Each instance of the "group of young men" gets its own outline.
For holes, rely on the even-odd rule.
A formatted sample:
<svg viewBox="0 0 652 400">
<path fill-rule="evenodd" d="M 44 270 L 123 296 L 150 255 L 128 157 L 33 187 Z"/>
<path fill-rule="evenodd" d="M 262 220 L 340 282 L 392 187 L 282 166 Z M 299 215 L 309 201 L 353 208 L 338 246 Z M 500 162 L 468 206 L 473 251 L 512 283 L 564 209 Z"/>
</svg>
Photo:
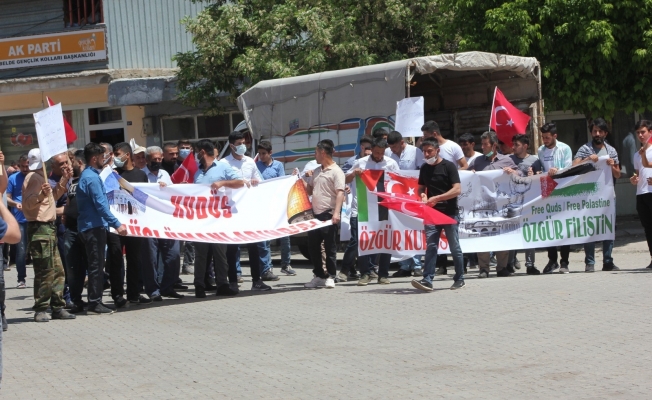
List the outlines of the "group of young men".
<svg viewBox="0 0 652 400">
<path fill-rule="evenodd" d="M 170 176 L 193 152 L 199 167 L 192 182 L 209 185 L 214 189 L 256 186 L 260 181 L 286 175 L 283 165 L 271 157 L 272 147 L 266 140 L 257 144 L 257 161 L 246 155 L 245 136 L 239 132 L 232 132 L 227 139 L 231 154 L 221 159 L 215 143 L 207 139 L 193 143 L 183 141 L 145 148 L 132 143 L 90 143 L 82 150 L 73 150 L 53 157 L 46 178 L 38 148 L 18 160 L 19 170 L 8 178 L 0 174 L 0 190 L 5 179 L 7 187 L 7 200 L 22 236 L 16 247 L 17 288 L 25 288 L 25 258 L 28 250 L 34 265 L 35 322 L 45 322 L 51 319 L 74 319 L 76 313 L 111 314 L 118 308 L 161 301 L 163 297 L 182 298 L 180 273 L 193 274 L 195 296 L 202 299 L 209 290 L 220 296 L 236 296 L 243 281 L 240 266 L 240 245 L 180 242 L 176 240 L 132 237 L 111 212 L 100 174 L 107 169 L 115 171 L 125 181 L 133 183 L 157 183 L 162 187 L 172 184 Z M 309 288 L 334 288 L 335 283 L 357 278 L 359 286 L 389 283 L 390 254 L 358 256 L 357 192 L 353 180 L 367 170 L 394 172 L 419 169 L 418 193 L 423 202 L 459 222 L 457 199 L 461 192 L 459 170 L 480 171 L 499 170 L 524 177 L 542 173 L 553 175 L 566 168 L 584 162 L 597 162 L 599 156 L 606 156 L 614 178 L 620 177 L 618 154 L 605 140 L 609 132 L 606 122 L 598 117 L 590 125 L 592 140 L 581 147 L 574 156 L 567 145 L 557 140 L 556 126 L 552 122 L 541 127 L 543 145 L 532 156 L 528 135 L 515 135 L 511 146 L 499 141 L 494 131 L 481 134 L 481 153 L 475 151 L 475 140 L 472 134 L 461 135 L 457 142 L 444 138 L 436 122 L 430 120 L 422 126 L 423 135 L 414 146 L 407 143 L 399 132 L 379 130 L 359 140 L 360 151 L 340 168 L 333 159 L 334 142 L 324 139 L 315 148 L 315 161 L 308 164 L 300 176 L 312 201 L 313 217 L 333 224 L 308 232 L 314 278 L 304 285 Z M 479 266 L 479 278 L 487 278 L 493 261 L 498 277 L 507 277 L 519 266 L 515 250 L 463 254 L 460 247 L 458 225 L 425 225 L 427 244 L 424 263 L 419 255 L 402 261 L 394 277 L 416 276 L 411 285 L 418 289 L 431 292 L 434 276 L 447 274 L 446 257 L 438 254 L 439 238 L 443 230 L 448 240 L 455 272 L 451 289 L 462 289 L 467 268 Z M 631 183 L 637 186 L 637 206 L 652 255 L 652 170 L 649 162 L 652 152 L 647 144 L 652 132 L 652 123 L 644 120 L 636 124 L 636 133 L 643 146 L 634 161 L 638 175 L 632 176 Z M 272 289 L 264 282 L 279 280 L 272 270 L 270 242 L 246 244 L 251 269 L 252 291 L 266 291 Z M 350 189 L 352 196 L 350 227 L 351 235 L 338 274 L 337 251 L 338 227 L 345 195 Z M 569 245 L 548 248 L 548 262 L 542 273 L 569 273 Z M 296 275 L 290 264 L 290 240 L 281 239 L 281 274 Z M 603 241 L 603 271 L 619 270 L 612 258 L 613 241 Z M 586 273 L 595 271 L 595 242 L 584 244 Z M 524 251 L 527 274 L 538 275 L 533 249 Z M 109 288 L 115 305 L 107 306 L 102 302 L 103 291 Z M 85 285 L 88 291 L 87 302 L 81 297 Z M 181 266 L 182 246 L 185 260 Z"/>
</svg>

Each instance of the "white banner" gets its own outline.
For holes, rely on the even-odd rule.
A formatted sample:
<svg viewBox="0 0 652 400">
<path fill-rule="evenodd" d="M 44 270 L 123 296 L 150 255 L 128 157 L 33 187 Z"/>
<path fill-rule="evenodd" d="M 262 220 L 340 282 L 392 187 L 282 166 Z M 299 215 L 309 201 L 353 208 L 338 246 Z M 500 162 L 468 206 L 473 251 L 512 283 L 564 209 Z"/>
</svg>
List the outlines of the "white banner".
<svg viewBox="0 0 652 400">
<path fill-rule="evenodd" d="M 469 253 L 547 247 L 610 240 L 615 238 L 615 195 L 611 170 L 603 157 L 597 164 L 591 163 L 570 169 L 567 174 L 578 174 L 563 178 L 565 170 L 552 177 L 545 174 L 523 177 L 508 174 L 502 171 L 472 172 L 460 171 L 461 188 L 462 192 L 458 198 L 459 214 L 459 234 L 462 250 Z M 425 253 L 426 243 L 422 220 L 380 206 L 378 197 L 369 191 L 363 180 L 358 177 L 357 182 L 359 211 L 358 216 L 359 254 L 389 253 L 396 257 L 402 257 Z M 386 174 L 383 178 L 386 191 L 407 194 L 414 191 L 417 184 L 418 171 L 402 171 L 401 176 Z M 440 253 L 450 253 L 446 237 L 440 240 Z"/>
<path fill-rule="evenodd" d="M 264 181 L 254 187 L 249 188 L 212 190 L 209 185 L 179 184 L 161 188 L 158 184 L 128 183 L 114 172 L 107 176 L 104 182 L 112 213 L 125 225 L 130 236 L 152 237 L 216 243 L 252 243 L 284 237 L 330 225 L 331 221 L 322 222 L 313 218 L 311 205 L 301 180 L 293 175 Z"/>
</svg>

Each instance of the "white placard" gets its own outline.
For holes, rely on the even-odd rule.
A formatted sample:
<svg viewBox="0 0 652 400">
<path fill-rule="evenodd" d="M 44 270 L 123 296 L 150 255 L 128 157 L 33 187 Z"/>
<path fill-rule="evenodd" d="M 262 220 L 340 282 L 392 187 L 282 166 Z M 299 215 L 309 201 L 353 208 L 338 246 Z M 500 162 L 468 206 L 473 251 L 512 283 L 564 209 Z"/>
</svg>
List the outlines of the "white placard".
<svg viewBox="0 0 652 400">
<path fill-rule="evenodd" d="M 41 154 L 41 158 L 43 162 L 47 161 L 53 156 L 67 151 L 66 139 L 61 104 L 59 103 L 34 114 L 35 124 L 39 147 Z"/>
<path fill-rule="evenodd" d="M 424 99 L 421 95 L 420 97 L 410 97 L 397 102 L 396 115 L 395 130 L 401 133 L 403 137 L 418 137 L 423 136 L 421 129 L 424 123 Z"/>
</svg>

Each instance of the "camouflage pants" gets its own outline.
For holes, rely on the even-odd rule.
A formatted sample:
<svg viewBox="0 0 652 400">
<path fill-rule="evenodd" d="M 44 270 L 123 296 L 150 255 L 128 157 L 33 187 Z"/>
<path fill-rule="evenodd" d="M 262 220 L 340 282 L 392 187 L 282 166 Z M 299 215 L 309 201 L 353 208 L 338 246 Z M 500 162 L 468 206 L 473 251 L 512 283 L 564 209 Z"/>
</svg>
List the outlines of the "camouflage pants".
<svg viewBox="0 0 652 400">
<path fill-rule="evenodd" d="M 28 248 L 33 261 L 33 267 L 35 276 L 34 283 L 34 294 L 35 302 L 33 309 L 37 311 L 45 311 L 50 305 L 53 311 L 63 308 L 65 304 L 63 297 L 63 292 L 65 280 L 65 275 L 57 244 L 57 234 L 54 222 L 50 223 L 36 222 L 28 222 L 27 230 L 29 243 Z"/>
</svg>

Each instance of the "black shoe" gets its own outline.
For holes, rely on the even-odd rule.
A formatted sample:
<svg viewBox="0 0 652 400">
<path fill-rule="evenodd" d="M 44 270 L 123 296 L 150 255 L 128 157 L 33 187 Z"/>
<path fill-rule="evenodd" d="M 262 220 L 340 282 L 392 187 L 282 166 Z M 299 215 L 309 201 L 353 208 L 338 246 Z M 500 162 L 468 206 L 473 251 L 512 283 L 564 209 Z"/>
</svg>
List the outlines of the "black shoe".
<svg viewBox="0 0 652 400">
<path fill-rule="evenodd" d="M 154 302 L 161 302 L 163 300 L 161 295 L 158 295 L 150 297 L 150 300 Z"/>
<path fill-rule="evenodd" d="M 650 264 L 645 268 L 648 269 L 652 269 L 652 262 L 650 262 Z"/>
<path fill-rule="evenodd" d="M 434 290 L 433 289 L 432 283 L 429 282 L 424 279 L 420 280 L 414 280 L 411 281 L 412 286 L 420 290 L 429 292 Z"/>
<path fill-rule="evenodd" d="M 198 298 L 204 298 L 206 297 L 206 293 L 204 287 L 199 286 L 195 286 L 195 297 Z"/>
<path fill-rule="evenodd" d="M 457 282 L 456 280 L 450 288 L 451 290 L 455 290 L 463 288 L 465 286 L 465 282 L 462 280 L 458 280 Z"/>
<path fill-rule="evenodd" d="M 543 271 L 543 274 L 551 274 L 559 270 L 560 267 L 558 263 L 553 261 L 550 261 L 545 267 Z"/>
<path fill-rule="evenodd" d="M 513 266 L 508 266 L 505 268 L 510 274 L 514 274 L 515 272 L 515 270 Z"/>
<path fill-rule="evenodd" d="M 87 314 L 92 315 L 109 315 L 114 313 L 114 310 L 111 309 L 107 307 L 104 304 L 100 303 L 93 307 L 89 307 Z"/>
<path fill-rule="evenodd" d="M 261 280 L 257 281 L 252 283 L 252 290 L 255 291 L 268 291 L 272 289 L 271 287 L 267 285 Z"/>
<path fill-rule="evenodd" d="M 118 297 L 114 299 L 114 304 L 117 309 L 125 307 L 128 305 L 128 301 L 122 296 L 118 296 Z"/>
<path fill-rule="evenodd" d="M 167 297 L 179 299 L 186 297 L 182 294 L 180 294 L 173 290 L 173 291 L 170 292 L 166 294 L 163 294 L 164 297 Z"/>
<path fill-rule="evenodd" d="M 536 267 L 532 266 L 531 267 L 527 267 L 526 272 L 526 274 L 531 275 L 540 275 L 541 273 Z"/>
<path fill-rule="evenodd" d="M 152 299 L 146 297 L 142 295 L 141 295 L 136 299 L 129 299 L 129 302 L 132 304 L 148 304 L 152 302 Z"/>
<path fill-rule="evenodd" d="M 216 291 L 216 296 L 234 296 L 238 294 L 238 292 L 230 288 L 229 284 L 224 284 L 220 286 L 219 286 Z"/>
<path fill-rule="evenodd" d="M 209 284 L 207 284 L 204 288 L 205 291 L 215 291 L 217 288 L 217 286 Z"/>
<path fill-rule="evenodd" d="M 65 309 L 61 309 L 52 312 L 52 319 L 60 319 L 64 320 L 71 319 L 75 319 L 76 315 L 72 313 L 70 313 L 66 310 Z"/>
<path fill-rule="evenodd" d="M 618 271 L 621 269 L 617 267 L 617 266 L 612 263 L 608 264 L 603 264 L 602 272 L 603 271 Z"/>
<path fill-rule="evenodd" d="M 393 273 L 392 277 L 408 277 L 412 276 L 412 272 L 407 270 L 399 269 L 397 272 Z"/>
<path fill-rule="evenodd" d="M 272 270 L 271 269 L 267 271 L 261 277 L 263 281 L 276 281 L 280 280 L 280 277 L 273 274 Z"/>
<path fill-rule="evenodd" d="M 83 304 L 74 304 L 72 308 L 68 311 L 75 314 L 83 312 L 85 309 L 85 305 Z"/>
<path fill-rule="evenodd" d="M 358 280 L 360 278 L 360 274 L 356 271 L 351 271 L 348 276 L 348 278 L 354 280 Z M 651 264 L 652 266 L 652 263 Z"/>
<path fill-rule="evenodd" d="M 174 283 L 173 289 L 180 290 L 187 290 L 188 288 L 189 287 L 180 283 L 176 283 L 175 285 Z"/>
<path fill-rule="evenodd" d="M 506 268 L 504 268 L 499 271 L 497 271 L 497 276 L 500 277 L 507 277 L 512 275 L 512 273 Z"/>
</svg>

